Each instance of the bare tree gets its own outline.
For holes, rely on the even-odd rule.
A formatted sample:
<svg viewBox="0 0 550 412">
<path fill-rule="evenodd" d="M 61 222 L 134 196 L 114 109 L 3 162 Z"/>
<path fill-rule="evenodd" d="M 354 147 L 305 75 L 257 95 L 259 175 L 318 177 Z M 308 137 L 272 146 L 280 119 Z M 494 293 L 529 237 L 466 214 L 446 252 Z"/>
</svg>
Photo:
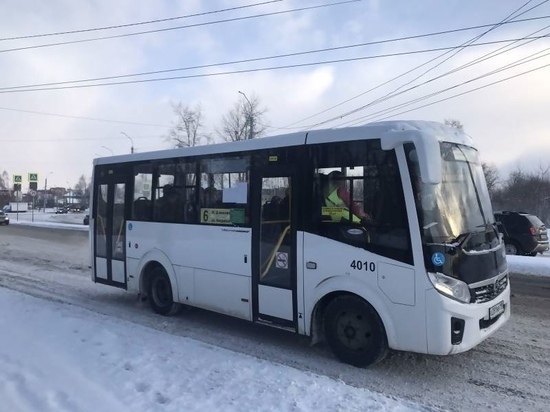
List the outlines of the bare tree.
<svg viewBox="0 0 550 412">
<path fill-rule="evenodd" d="M 178 104 L 171 102 L 173 112 L 176 116 L 176 120 L 174 125 L 166 138 L 166 140 L 174 144 L 174 147 L 193 147 L 210 141 L 210 137 L 208 135 L 200 133 L 203 125 L 203 116 L 202 107 L 200 103 L 193 108 L 180 102 Z"/>
<path fill-rule="evenodd" d="M 499 182 L 499 174 L 498 170 L 495 165 L 491 163 L 482 162 L 482 167 L 486 182 L 489 193 L 492 198 Z"/>
<path fill-rule="evenodd" d="M 464 130 L 464 126 L 463 125 L 459 120 L 453 119 L 445 119 L 444 122 L 444 124 L 462 131 Z"/>
<path fill-rule="evenodd" d="M 88 204 L 88 200 L 90 195 L 89 186 L 89 182 L 84 175 L 81 175 L 79 179 L 77 184 L 75 184 L 73 191 L 73 196 L 79 197 L 82 203 L 86 205 Z"/>
<path fill-rule="evenodd" d="M 8 189 L 9 187 L 9 176 L 7 172 L 5 171 L 4 170 L 0 176 L 0 189 Z"/>
<path fill-rule="evenodd" d="M 540 217 L 543 221 L 547 221 L 550 217 L 550 178 L 544 173 L 525 173 L 519 165 L 510 175 L 508 179 L 494 192 L 493 203 L 495 210 L 506 210 L 521 211 L 535 214 Z"/>
<path fill-rule="evenodd" d="M 267 128 L 263 119 L 263 117 L 268 109 L 260 108 L 260 98 L 253 94 L 250 100 L 241 92 L 242 96 L 227 113 L 222 119 L 221 127 L 217 132 L 220 137 L 225 141 L 230 142 L 245 140 L 262 136 Z"/>
</svg>

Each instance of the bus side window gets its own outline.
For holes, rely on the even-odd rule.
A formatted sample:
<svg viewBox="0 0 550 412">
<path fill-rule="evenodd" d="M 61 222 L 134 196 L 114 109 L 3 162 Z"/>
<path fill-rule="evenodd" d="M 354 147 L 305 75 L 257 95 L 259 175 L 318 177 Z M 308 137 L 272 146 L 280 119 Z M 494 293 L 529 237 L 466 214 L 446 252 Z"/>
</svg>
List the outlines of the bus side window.
<svg viewBox="0 0 550 412">
<path fill-rule="evenodd" d="M 155 173 L 154 180 L 155 194 L 153 204 L 153 213 L 154 221 L 159 222 L 175 222 L 175 208 L 178 207 L 177 202 L 178 204 L 177 194 L 174 186 L 175 180 L 175 169 L 176 165 L 174 160 L 170 160 L 158 164 Z"/>
<path fill-rule="evenodd" d="M 152 218 L 152 202 L 151 204 L 153 172 L 152 171 L 152 164 L 148 163 L 134 166 L 134 195 L 133 197 L 134 201 L 132 207 L 132 220 L 143 221 L 150 221 Z"/>
<path fill-rule="evenodd" d="M 219 158 L 202 160 L 200 164 L 200 172 L 199 223 L 212 225 L 245 226 L 249 224 L 249 156 L 235 156 L 227 157 L 223 156 Z"/>
</svg>

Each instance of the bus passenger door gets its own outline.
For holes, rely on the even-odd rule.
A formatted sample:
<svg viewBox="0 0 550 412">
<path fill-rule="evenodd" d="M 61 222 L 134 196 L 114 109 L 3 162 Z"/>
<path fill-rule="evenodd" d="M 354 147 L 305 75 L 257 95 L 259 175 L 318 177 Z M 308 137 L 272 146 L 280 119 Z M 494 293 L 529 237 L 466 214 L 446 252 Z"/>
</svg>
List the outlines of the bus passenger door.
<svg viewBox="0 0 550 412">
<path fill-rule="evenodd" d="M 279 167 L 270 167 L 256 174 L 254 182 L 254 203 L 252 248 L 253 314 L 253 320 L 277 325 L 296 330 L 297 326 L 296 311 L 296 292 L 297 288 L 296 271 L 296 229 L 293 223 L 293 212 L 295 208 L 292 202 L 293 197 L 293 173 Z"/>
<path fill-rule="evenodd" d="M 94 277 L 94 282 L 120 287 L 126 289 L 127 285 L 125 268 L 126 252 L 125 246 L 126 206 L 126 183 L 123 177 L 111 175 L 99 176 L 99 182 L 96 183 L 96 197 L 94 201 L 95 212 L 94 217 Z"/>
</svg>

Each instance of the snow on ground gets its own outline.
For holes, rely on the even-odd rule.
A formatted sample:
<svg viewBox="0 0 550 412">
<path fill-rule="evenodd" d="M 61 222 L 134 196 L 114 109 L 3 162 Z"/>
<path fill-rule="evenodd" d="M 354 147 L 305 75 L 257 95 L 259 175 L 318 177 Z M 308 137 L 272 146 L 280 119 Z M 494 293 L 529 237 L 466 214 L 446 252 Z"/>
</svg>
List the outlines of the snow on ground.
<svg viewBox="0 0 550 412">
<path fill-rule="evenodd" d="M 54 209 L 46 209 L 46 212 L 40 211 L 32 211 L 21 213 L 8 213 L 10 220 L 10 224 L 20 224 L 68 229 L 79 230 L 88 230 L 88 226 L 83 224 L 83 220 L 86 214 L 77 212 L 64 214 L 56 214 Z"/>
<path fill-rule="evenodd" d="M 39 299 L 0 287 L 0 390 L 1 410 L 18 412 L 69 411 L 73 412 L 105 410 L 114 411 L 201 411 L 205 410 L 222 411 L 252 410 L 257 411 L 350 411 L 429 410 L 424 406 L 389 397 L 347 384 L 341 381 L 235 352 L 189 338 L 170 334 L 66 304 Z M 12 224 L 26 224 L 88 230 L 82 223 L 83 213 L 63 215 L 36 212 L 16 216 L 10 214 Z M 533 257 L 508 257 L 511 272 L 535 275 L 550 276 L 550 254 Z"/>
<path fill-rule="evenodd" d="M 511 272 L 526 275 L 550 277 L 550 254 L 549 252 L 546 252 L 542 255 L 537 255 L 536 257 L 524 256 L 507 256 L 508 266 Z"/>
<path fill-rule="evenodd" d="M 0 388 L 1 410 L 14 412 L 81 411 L 243 411 L 393 411 L 428 410 L 422 406 L 390 398 L 328 378 L 262 360 L 183 337 L 175 336 L 71 306 L 39 299 L 0 287 L 0 328 L 2 335 L 0 342 Z"/>
</svg>

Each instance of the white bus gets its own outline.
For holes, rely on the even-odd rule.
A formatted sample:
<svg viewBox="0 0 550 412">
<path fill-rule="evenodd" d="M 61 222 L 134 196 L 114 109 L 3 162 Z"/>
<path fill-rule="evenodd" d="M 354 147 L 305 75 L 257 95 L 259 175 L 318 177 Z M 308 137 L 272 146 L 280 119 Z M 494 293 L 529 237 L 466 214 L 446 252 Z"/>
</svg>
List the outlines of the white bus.
<svg viewBox="0 0 550 412">
<path fill-rule="evenodd" d="M 340 361 L 361 367 L 380 361 L 389 349 L 439 355 L 458 353 L 471 349 L 500 328 L 510 317 L 510 291 L 504 244 L 497 231 L 479 156 L 469 136 L 458 130 L 433 122 L 396 121 L 375 123 L 359 127 L 313 131 L 235 142 L 94 159 L 91 223 L 92 281 L 139 293 L 161 315 L 175 314 L 182 305 L 194 306 L 310 336 L 314 344 L 324 338 Z"/>
</svg>

